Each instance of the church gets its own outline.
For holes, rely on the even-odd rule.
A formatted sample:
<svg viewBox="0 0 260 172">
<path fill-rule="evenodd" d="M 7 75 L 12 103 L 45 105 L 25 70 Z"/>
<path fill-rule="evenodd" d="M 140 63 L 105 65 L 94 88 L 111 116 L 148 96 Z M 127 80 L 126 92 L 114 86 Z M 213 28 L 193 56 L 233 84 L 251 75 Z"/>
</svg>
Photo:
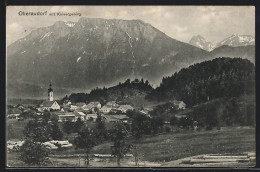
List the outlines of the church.
<svg viewBox="0 0 260 172">
<path fill-rule="evenodd" d="M 54 100 L 54 96 L 53 91 L 51 83 L 49 86 L 48 93 L 48 99 L 42 102 L 40 106 L 40 109 L 44 111 L 45 110 L 49 110 L 47 111 L 54 110 L 60 110 L 60 106 L 57 102 L 57 101 Z"/>
</svg>

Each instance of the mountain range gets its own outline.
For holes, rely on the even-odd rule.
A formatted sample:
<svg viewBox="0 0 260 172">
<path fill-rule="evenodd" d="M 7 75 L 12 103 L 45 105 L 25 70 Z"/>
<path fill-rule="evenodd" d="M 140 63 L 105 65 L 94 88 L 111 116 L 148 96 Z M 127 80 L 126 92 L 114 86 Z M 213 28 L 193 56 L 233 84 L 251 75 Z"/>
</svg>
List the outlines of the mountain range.
<svg viewBox="0 0 260 172">
<path fill-rule="evenodd" d="M 7 47 L 7 93 L 8 97 L 46 97 L 46 91 L 50 82 L 53 84 L 56 96 L 62 96 L 77 91 L 86 92 L 95 87 L 111 86 L 127 79 L 142 78 L 149 80 L 150 83 L 155 86 L 159 84 L 163 76 L 169 76 L 183 68 L 195 63 L 223 56 L 247 58 L 254 62 L 255 56 L 255 46 L 251 45 L 239 47 L 221 46 L 210 52 L 204 50 L 195 46 L 173 39 L 151 25 L 140 20 L 103 19 L 99 18 L 82 18 L 77 22 L 69 22 L 59 21 L 52 25 L 47 27 L 38 28 L 25 37 L 18 40 Z"/>
<path fill-rule="evenodd" d="M 234 34 L 227 38 L 226 38 L 219 42 L 215 44 L 211 42 L 206 41 L 206 39 L 200 35 L 195 36 L 194 35 L 188 43 L 194 46 L 198 47 L 207 51 L 211 51 L 221 46 L 226 45 L 233 47 L 246 46 L 251 45 L 255 45 L 255 39 L 253 36 L 249 35 L 242 35 Z"/>
</svg>

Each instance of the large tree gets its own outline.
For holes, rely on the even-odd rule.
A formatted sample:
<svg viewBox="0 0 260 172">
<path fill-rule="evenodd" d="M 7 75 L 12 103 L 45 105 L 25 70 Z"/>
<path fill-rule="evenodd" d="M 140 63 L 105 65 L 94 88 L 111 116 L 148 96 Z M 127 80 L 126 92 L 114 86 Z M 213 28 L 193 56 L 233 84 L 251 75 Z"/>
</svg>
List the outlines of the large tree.
<svg viewBox="0 0 260 172">
<path fill-rule="evenodd" d="M 69 121 L 67 121 L 63 124 L 63 128 L 64 132 L 68 135 L 74 132 L 75 131 L 74 128 L 74 123 L 68 120 Z"/>
<path fill-rule="evenodd" d="M 52 132 L 51 124 L 46 123 L 42 121 L 40 121 L 36 119 L 32 120 L 31 119 L 25 127 L 24 131 L 23 131 L 26 138 L 29 138 L 33 140 L 33 141 L 40 142 L 44 142 L 50 140 L 51 140 L 51 136 Z"/>
<path fill-rule="evenodd" d="M 135 159 L 135 163 L 137 167 L 139 160 L 139 156 L 138 152 L 139 152 L 137 144 L 142 135 L 146 134 L 150 134 L 151 132 L 151 119 L 145 115 L 139 112 L 133 111 L 131 113 L 131 117 L 133 121 L 132 122 L 132 128 L 131 126 L 132 135 L 134 136 L 135 140 L 133 144 L 133 149 L 132 149 Z"/>
<path fill-rule="evenodd" d="M 95 134 L 93 130 L 87 127 L 83 127 L 82 130 L 78 131 L 78 135 L 75 139 L 74 142 L 77 150 L 78 149 L 84 149 L 84 150 L 86 154 L 86 162 L 85 160 L 87 167 L 89 164 L 89 154 L 93 146 L 95 146 L 97 141 L 96 138 Z"/>
<path fill-rule="evenodd" d="M 83 120 L 79 117 L 78 116 L 77 120 L 74 125 L 74 130 L 75 132 L 79 132 L 84 126 L 85 125 Z"/>
<path fill-rule="evenodd" d="M 108 135 L 104 120 L 102 120 L 101 116 L 99 113 L 96 120 L 96 124 L 97 123 L 95 128 L 95 132 L 97 139 L 97 141 L 101 143 L 102 142 L 107 139 L 107 135 Z"/>
<path fill-rule="evenodd" d="M 112 155 L 116 156 L 117 158 L 117 165 L 120 166 L 120 162 L 121 160 L 128 151 L 129 153 L 131 145 L 129 143 L 128 145 L 126 140 L 128 136 L 128 132 L 123 124 L 124 123 L 116 123 L 111 133 L 111 138 L 114 144 L 112 148 Z"/>
<path fill-rule="evenodd" d="M 60 128 L 59 127 L 58 122 L 57 121 L 53 121 L 52 126 L 52 134 L 51 135 L 53 140 L 62 140 L 63 136 L 63 134 Z"/>
<path fill-rule="evenodd" d="M 24 143 L 21 147 L 20 151 L 21 153 L 19 159 L 24 162 L 30 166 L 31 165 L 43 165 L 48 162 L 48 160 L 49 150 L 47 149 L 45 145 L 44 145 L 40 142 L 35 142 L 34 140 L 30 139 L 26 139 Z"/>
</svg>

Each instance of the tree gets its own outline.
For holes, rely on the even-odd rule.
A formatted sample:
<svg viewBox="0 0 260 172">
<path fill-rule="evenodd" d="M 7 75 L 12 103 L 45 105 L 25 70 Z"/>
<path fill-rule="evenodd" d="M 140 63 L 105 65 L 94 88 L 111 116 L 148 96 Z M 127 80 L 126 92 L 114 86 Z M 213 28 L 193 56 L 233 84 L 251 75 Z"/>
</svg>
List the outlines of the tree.
<svg viewBox="0 0 260 172">
<path fill-rule="evenodd" d="M 31 139 L 26 139 L 24 143 L 21 147 L 20 151 L 21 153 L 19 159 L 24 162 L 30 166 L 31 165 L 41 165 L 45 164 L 48 160 L 48 157 L 49 151 L 46 147 L 46 146 L 39 142 L 36 142 Z"/>
<path fill-rule="evenodd" d="M 62 140 L 63 136 L 63 134 L 58 125 L 58 122 L 56 121 L 55 120 L 52 124 L 52 132 L 51 136 L 53 140 Z"/>
<path fill-rule="evenodd" d="M 111 147 L 112 151 L 112 155 L 116 156 L 117 158 L 117 165 L 120 166 L 120 161 L 127 152 L 129 152 L 131 145 L 126 143 L 126 139 L 128 135 L 128 133 L 125 127 L 122 123 L 116 123 L 111 133 L 111 138 L 113 142 L 113 146 Z"/>
<path fill-rule="evenodd" d="M 170 125 L 175 126 L 179 125 L 178 124 L 178 118 L 177 118 L 174 116 L 173 115 L 170 119 Z"/>
<path fill-rule="evenodd" d="M 154 116 L 156 117 L 151 118 L 151 130 L 152 130 L 154 134 L 158 133 L 158 130 L 161 129 L 162 129 L 164 123 L 164 119 L 163 118 L 159 116 Z"/>
<path fill-rule="evenodd" d="M 87 127 L 83 127 L 83 129 L 79 131 L 78 130 L 78 135 L 75 139 L 74 142 L 77 150 L 79 148 L 85 149 L 84 150 L 86 154 L 86 162 L 85 160 L 87 167 L 89 164 L 89 154 L 92 148 L 92 147 L 96 145 L 96 138 L 95 134 L 92 130 Z"/>
<path fill-rule="evenodd" d="M 137 143 L 139 139 L 140 139 L 143 134 L 147 134 L 150 133 L 151 129 L 151 125 L 150 118 L 142 114 L 135 111 L 132 111 L 131 114 L 131 118 L 133 119 L 132 124 L 132 135 L 133 135 L 135 139 L 135 143 L 133 145 L 133 152 L 135 159 L 135 163 L 137 167 L 139 159 Z"/>
<path fill-rule="evenodd" d="M 46 110 L 45 110 L 42 116 L 43 122 L 48 123 L 49 119 L 50 121 L 51 116 L 50 112 Z"/>
<path fill-rule="evenodd" d="M 32 120 L 30 120 L 25 127 L 24 134 L 26 137 L 32 139 L 33 141 L 40 142 L 44 142 L 50 140 L 51 140 L 51 135 L 52 131 L 51 124 L 46 124 L 45 122 L 39 121 L 36 119 Z"/>
<path fill-rule="evenodd" d="M 193 120 L 187 117 L 183 117 L 179 119 L 178 126 L 179 128 L 180 126 L 183 127 L 185 129 L 189 129 L 191 127 L 192 129 L 193 125 Z"/>
<path fill-rule="evenodd" d="M 25 111 L 23 112 L 18 116 L 24 119 L 27 119 L 32 117 L 33 116 L 33 112 L 31 111 Z"/>
<path fill-rule="evenodd" d="M 97 116 L 96 123 L 97 123 L 95 128 L 95 132 L 98 142 L 103 142 L 107 137 L 107 131 L 105 126 L 105 122 L 101 119 L 101 115 L 100 114 Z"/>
<path fill-rule="evenodd" d="M 131 117 L 133 121 L 132 122 L 132 134 L 135 138 L 137 140 L 144 134 L 150 131 L 148 130 L 151 130 L 151 126 L 149 122 L 147 121 L 150 121 L 150 118 L 140 113 L 133 111 L 128 113 L 130 114 L 131 112 Z"/>
<path fill-rule="evenodd" d="M 63 129 L 66 134 L 68 135 L 74 132 L 74 123 L 70 121 L 66 121 L 63 125 Z"/>
<path fill-rule="evenodd" d="M 81 121 L 83 120 L 79 117 L 78 116 L 77 120 L 74 125 L 74 131 L 79 132 L 82 128 L 83 126 L 84 128 L 85 123 L 84 125 L 84 121 Z"/>
</svg>

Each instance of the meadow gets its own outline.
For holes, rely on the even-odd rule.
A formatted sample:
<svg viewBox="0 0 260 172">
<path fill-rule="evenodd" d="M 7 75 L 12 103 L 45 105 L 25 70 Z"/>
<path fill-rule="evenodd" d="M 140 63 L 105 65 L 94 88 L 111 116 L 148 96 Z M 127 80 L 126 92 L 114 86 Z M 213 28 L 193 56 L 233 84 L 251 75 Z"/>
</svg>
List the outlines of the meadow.
<svg viewBox="0 0 260 172">
<path fill-rule="evenodd" d="M 172 133 L 166 133 L 150 136 L 144 136 L 137 141 L 129 138 L 127 143 L 132 143 L 136 142 L 139 157 L 141 162 L 145 161 L 150 162 L 162 164 L 168 162 L 187 157 L 204 154 L 216 154 L 235 155 L 239 155 L 245 152 L 254 152 L 256 148 L 255 141 L 255 129 L 247 127 L 226 127 L 219 130 L 214 129 L 209 131 L 198 131 L 184 130 L 178 133 L 170 132 Z M 75 155 L 75 157 L 79 156 L 84 157 L 84 150 L 79 149 L 77 150 L 73 147 L 66 150 L 58 151 L 53 151 L 51 156 L 63 156 L 63 158 L 56 158 L 56 162 L 63 162 L 60 164 L 55 163 L 55 166 L 76 166 L 76 164 L 72 165 L 69 161 L 71 159 L 65 156 L 71 156 Z M 112 146 L 112 142 L 107 142 L 96 146 L 92 148 L 91 153 L 94 154 L 111 154 L 110 146 Z M 25 166 L 18 158 L 19 154 L 18 152 L 13 152 L 11 153 L 7 153 L 7 161 L 9 166 Z M 47 165 L 52 167 L 52 164 Z"/>
</svg>

